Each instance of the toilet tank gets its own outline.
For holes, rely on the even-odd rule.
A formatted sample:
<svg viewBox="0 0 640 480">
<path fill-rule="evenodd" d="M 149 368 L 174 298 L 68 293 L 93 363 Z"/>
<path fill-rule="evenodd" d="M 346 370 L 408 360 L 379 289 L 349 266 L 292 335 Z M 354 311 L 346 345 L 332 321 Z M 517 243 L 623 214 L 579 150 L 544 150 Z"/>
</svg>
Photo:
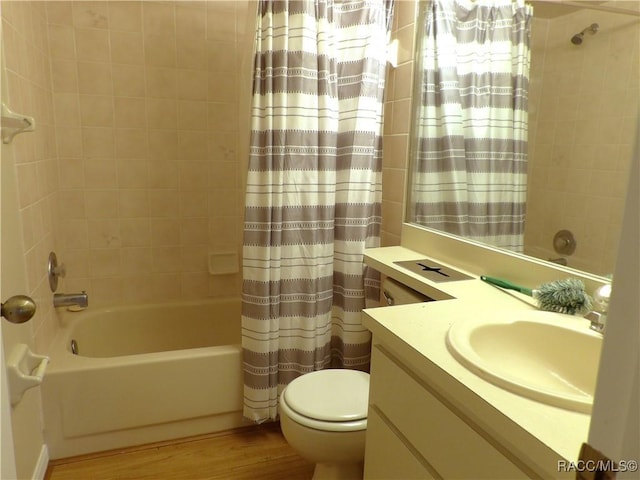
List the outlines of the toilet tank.
<svg viewBox="0 0 640 480">
<path fill-rule="evenodd" d="M 384 300 L 388 306 L 432 301 L 433 299 L 387 276 L 382 283 L 382 288 Z"/>
</svg>

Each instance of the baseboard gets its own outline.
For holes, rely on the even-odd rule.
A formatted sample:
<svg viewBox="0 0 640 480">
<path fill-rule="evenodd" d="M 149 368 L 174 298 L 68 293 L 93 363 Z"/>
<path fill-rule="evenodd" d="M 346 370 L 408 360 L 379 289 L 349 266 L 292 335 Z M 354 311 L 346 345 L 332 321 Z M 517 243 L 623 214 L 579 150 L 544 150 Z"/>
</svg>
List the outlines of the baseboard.
<svg viewBox="0 0 640 480">
<path fill-rule="evenodd" d="M 49 454 L 48 449 L 46 444 L 43 444 L 40 453 L 39 457 L 33 472 L 32 479 L 35 480 L 44 480 L 47 470 L 49 462 Z"/>
</svg>

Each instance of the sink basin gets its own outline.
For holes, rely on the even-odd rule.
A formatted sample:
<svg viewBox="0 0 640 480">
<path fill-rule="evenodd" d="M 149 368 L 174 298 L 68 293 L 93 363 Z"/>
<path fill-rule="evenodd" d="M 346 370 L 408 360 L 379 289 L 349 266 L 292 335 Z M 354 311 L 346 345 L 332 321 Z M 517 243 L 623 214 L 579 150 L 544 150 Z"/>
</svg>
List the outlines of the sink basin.
<svg viewBox="0 0 640 480">
<path fill-rule="evenodd" d="M 455 322 L 450 328 L 447 335 L 447 346 L 456 359 L 467 368 L 495 385 L 540 402 L 580 412 L 589 413 L 592 406 L 601 349 L 602 337 L 589 329 L 589 321 L 579 317 L 556 313 L 537 311 L 512 312 L 493 313 L 484 317 L 471 318 Z"/>
</svg>

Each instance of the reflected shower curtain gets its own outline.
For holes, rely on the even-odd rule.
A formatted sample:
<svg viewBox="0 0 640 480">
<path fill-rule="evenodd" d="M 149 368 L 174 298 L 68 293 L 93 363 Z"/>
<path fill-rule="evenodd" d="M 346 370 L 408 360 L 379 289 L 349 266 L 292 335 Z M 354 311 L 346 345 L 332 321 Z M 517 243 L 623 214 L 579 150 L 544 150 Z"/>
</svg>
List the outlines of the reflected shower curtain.
<svg viewBox="0 0 640 480">
<path fill-rule="evenodd" d="M 526 200 L 527 139 L 527 96 L 530 59 L 529 45 L 532 8 L 520 0 L 429 0 L 421 60 L 424 77 L 416 129 L 417 166 L 414 179 L 413 202 L 415 209 L 412 213 L 418 223 L 444 231 L 516 251 L 522 251 L 524 240 L 524 223 Z"/>
<path fill-rule="evenodd" d="M 363 265 L 363 248 L 379 246 L 381 195 L 381 128 L 386 46 L 391 15 L 391 0 L 305 0 L 301 1 L 262 1 L 259 5 L 252 110 L 252 140 L 247 181 L 243 262 L 243 320 L 244 416 L 256 422 L 277 418 L 277 399 L 282 387 L 301 374 L 329 367 L 368 370 L 371 336 L 359 320 L 366 299 L 378 300 L 379 274 Z"/>
</svg>

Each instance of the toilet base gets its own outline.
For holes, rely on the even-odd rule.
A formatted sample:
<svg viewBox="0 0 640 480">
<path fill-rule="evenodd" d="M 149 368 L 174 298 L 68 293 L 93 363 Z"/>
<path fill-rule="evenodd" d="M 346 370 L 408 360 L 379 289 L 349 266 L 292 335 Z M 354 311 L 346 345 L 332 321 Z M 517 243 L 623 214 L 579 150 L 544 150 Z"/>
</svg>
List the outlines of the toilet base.
<svg viewBox="0 0 640 480">
<path fill-rule="evenodd" d="M 355 463 L 334 463 L 330 464 L 324 463 L 317 463 L 315 466 L 314 472 L 312 480 L 360 480 L 363 478 L 364 466 L 363 462 L 359 462 Z"/>
</svg>

